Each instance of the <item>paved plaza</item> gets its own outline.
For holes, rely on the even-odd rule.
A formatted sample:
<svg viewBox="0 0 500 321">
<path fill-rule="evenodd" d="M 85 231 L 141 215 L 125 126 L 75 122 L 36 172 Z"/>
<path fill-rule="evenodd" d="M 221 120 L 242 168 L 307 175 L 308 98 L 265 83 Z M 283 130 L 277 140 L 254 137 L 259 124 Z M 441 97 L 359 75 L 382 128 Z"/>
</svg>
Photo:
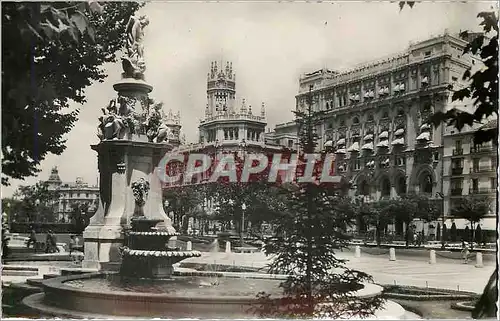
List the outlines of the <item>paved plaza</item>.
<svg viewBox="0 0 500 321">
<path fill-rule="evenodd" d="M 484 268 L 476 268 L 473 261 L 468 264 L 463 264 L 459 261 L 441 262 L 434 264 L 430 264 L 426 262 L 403 259 L 399 259 L 396 261 L 389 261 L 389 257 L 371 256 L 364 256 L 360 258 L 355 258 L 353 253 L 347 252 L 339 253 L 339 257 L 344 258 L 349 260 L 346 266 L 368 273 L 374 278 L 374 282 L 381 284 L 392 284 L 447 289 L 481 293 L 495 267 L 493 262 L 485 264 Z M 264 267 L 269 261 L 264 254 L 260 253 L 203 253 L 201 257 L 188 259 L 182 262 L 241 266 L 256 268 Z"/>
</svg>

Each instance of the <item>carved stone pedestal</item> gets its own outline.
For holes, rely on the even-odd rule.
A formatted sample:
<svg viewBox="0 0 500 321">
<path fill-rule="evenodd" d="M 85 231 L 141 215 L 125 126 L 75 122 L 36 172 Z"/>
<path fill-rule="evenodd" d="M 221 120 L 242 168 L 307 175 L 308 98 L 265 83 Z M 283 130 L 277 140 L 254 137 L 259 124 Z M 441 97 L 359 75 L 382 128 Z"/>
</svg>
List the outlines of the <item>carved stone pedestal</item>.
<svg viewBox="0 0 500 321">
<path fill-rule="evenodd" d="M 162 192 L 161 183 L 155 170 L 164 154 L 172 149 L 172 145 L 165 143 L 155 143 L 125 140 L 105 140 L 91 147 L 98 152 L 98 166 L 100 174 L 100 200 L 98 209 L 95 215 L 91 218 L 89 226 L 84 230 L 85 256 L 82 267 L 100 269 L 116 269 L 121 261 L 120 248 L 123 242 L 123 228 L 128 227 L 135 208 L 135 200 L 131 186 L 135 182 L 140 181 L 141 178 L 148 182 L 150 186 L 149 194 L 143 207 L 145 217 L 152 219 L 158 219 L 162 221 L 156 226 L 161 230 L 175 232 L 170 219 L 164 211 L 162 201 Z"/>
</svg>

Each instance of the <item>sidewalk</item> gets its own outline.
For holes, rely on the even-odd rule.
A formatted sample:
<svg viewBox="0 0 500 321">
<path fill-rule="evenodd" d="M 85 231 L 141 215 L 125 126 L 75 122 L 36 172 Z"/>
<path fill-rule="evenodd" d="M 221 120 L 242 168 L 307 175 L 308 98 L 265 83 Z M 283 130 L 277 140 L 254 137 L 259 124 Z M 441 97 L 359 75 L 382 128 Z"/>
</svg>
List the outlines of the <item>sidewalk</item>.
<svg viewBox="0 0 500 321">
<path fill-rule="evenodd" d="M 348 252 L 339 253 L 339 257 L 350 260 L 347 264 L 348 268 L 356 269 L 370 274 L 373 278 L 375 283 L 382 284 L 393 284 L 447 289 L 481 293 L 486 285 L 491 274 L 496 267 L 492 265 L 487 265 L 482 268 L 476 268 L 473 262 L 464 265 L 460 262 L 454 263 L 444 263 L 430 264 L 426 262 L 399 259 L 396 261 L 389 261 L 388 257 L 374 256 L 370 256 L 366 255 L 360 258 L 355 258 L 353 254 Z M 232 265 L 259 268 L 264 267 L 270 260 L 262 253 L 202 253 L 201 257 L 188 259 L 181 262 L 228 265 Z"/>
</svg>

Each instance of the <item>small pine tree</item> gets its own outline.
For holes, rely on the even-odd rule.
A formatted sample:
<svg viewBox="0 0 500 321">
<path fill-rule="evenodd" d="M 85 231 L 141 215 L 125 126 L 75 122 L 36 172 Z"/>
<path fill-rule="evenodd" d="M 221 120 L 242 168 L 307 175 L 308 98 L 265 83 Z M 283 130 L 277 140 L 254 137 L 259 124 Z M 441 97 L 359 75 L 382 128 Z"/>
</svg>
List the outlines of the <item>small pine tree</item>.
<svg viewBox="0 0 500 321">
<path fill-rule="evenodd" d="M 451 242 L 456 242 L 457 240 L 457 230 L 456 225 L 453 221 L 451 228 L 450 229 L 450 236 Z"/>
<path fill-rule="evenodd" d="M 442 234 L 442 238 L 444 242 L 447 242 L 449 239 L 448 231 L 447 226 L 446 224 L 443 224 Z"/>
<path fill-rule="evenodd" d="M 474 240 L 477 244 L 481 244 L 483 239 L 482 230 L 479 224 L 478 223 L 475 231 Z"/>
<path fill-rule="evenodd" d="M 362 272 L 349 269 L 345 266 L 346 261 L 337 257 L 334 251 L 347 247 L 349 238 L 346 228 L 353 223 L 356 214 L 351 200 L 338 194 L 337 187 L 313 183 L 300 183 L 294 182 L 281 190 L 288 194 L 285 203 L 285 209 L 275 223 L 277 228 L 273 236 L 266 240 L 265 249 L 266 254 L 275 256 L 270 264 L 270 272 L 289 275 L 288 279 L 281 284 L 283 295 L 278 298 L 271 298 L 269 294 L 259 293 L 259 305 L 254 309 L 262 317 L 279 317 L 283 318 L 325 316 L 329 318 L 350 317 L 363 317 L 371 315 L 384 302 L 381 297 L 364 298 L 354 297 L 353 292 L 363 287 L 362 282 L 370 280 L 369 276 Z M 306 111 L 296 111 L 296 119 L 299 129 L 300 149 L 306 154 L 314 153 L 318 138 L 314 128 L 321 122 L 322 112 L 313 111 L 313 101 L 310 87 Z"/>
</svg>

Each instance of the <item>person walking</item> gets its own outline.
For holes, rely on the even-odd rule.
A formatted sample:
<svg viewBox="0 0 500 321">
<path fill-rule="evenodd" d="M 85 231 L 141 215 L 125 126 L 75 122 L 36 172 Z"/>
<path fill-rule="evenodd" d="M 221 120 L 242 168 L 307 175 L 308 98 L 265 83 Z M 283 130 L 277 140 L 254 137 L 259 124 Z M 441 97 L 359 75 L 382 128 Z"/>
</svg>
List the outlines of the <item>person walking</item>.
<svg viewBox="0 0 500 321">
<path fill-rule="evenodd" d="M 76 246 L 76 239 L 75 235 L 71 235 L 70 241 L 69 244 L 69 255 L 71 255 Z"/>
<path fill-rule="evenodd" d="M 30 233 L 30 235 L 28 239 L 26 245 L 28 249 L 32 243 L 34 248 L 36 252 L 36 244 L 37 240 L 36 237 L 36 233 L 34 229 L 32 229 Z"/>
<path fill-rule="evenodd" d="M 469 249 L 469 245 L 468 242 L 464 242 L 464 246 L 462 251 L 463 255 L 464 262 L 462 263 L 467 264 L 468 264 Z"/>
</svg>

